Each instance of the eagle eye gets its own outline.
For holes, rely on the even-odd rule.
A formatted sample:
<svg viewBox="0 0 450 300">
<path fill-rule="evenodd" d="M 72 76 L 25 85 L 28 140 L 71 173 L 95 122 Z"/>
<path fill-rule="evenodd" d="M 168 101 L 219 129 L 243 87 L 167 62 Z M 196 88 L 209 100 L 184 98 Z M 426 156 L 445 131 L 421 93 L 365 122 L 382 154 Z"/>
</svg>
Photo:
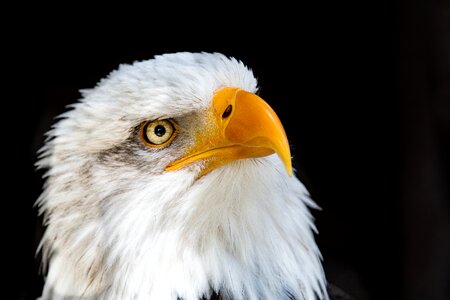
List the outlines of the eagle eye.
<svg viewBox="0 0 450 300">
<path fill-rule="evenodd" d="M 161 120 L 157 120 L 144 122 L 141 127 L 140 134 L 141 138 L 146 145 L 152 147 L 163 147 L 168 145 L 175 138 L 177 131 L 174 122 L 168 119 Z"/>
</svg>

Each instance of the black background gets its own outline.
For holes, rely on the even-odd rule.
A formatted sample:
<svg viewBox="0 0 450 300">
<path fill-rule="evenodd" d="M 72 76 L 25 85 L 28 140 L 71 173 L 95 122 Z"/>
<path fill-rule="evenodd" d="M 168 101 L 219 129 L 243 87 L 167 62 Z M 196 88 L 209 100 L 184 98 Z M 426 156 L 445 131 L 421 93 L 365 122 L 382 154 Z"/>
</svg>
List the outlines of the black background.
<svg viewBox="0 0 450 300">
<path fill-rule="evenodd" d="M 315 2 L 294 7 L 268 6 L 245 10 L 237 4 L 228 4 L 204 13 L 191 14 L 187 8 L 200 9 L 193 6 L 178 7 L 132 7 L 112 15 L 95 26 L 89 24 L 107 13 L 62 9 L 57 13 L 39 13 L 32 8 L 18 19 L 25 26 L 20 30 L 8 32 L 5 44 L 4 65 L 11 66 L 11 71 L 3 71 L 12 82 L 4 85 L 4 138 L 3 151 L 9 151 L 2 160 L 8 171 L 5 183 L 9 195 L 2 200 L 10 204 L 4 213 L 8 255 L 7 286 L 15 299 L 34 299 L 43 287 L 35 254 L 42 228 L 33 204 L 41 192 L 43 171 L 35 171 L 36 152 L 43 144 L 44 134 L 51 126 L 54 117 L 65 111 L 65 106 L 79 99 L 78 89 L 90 88 L 120 64 L 148 59 L 158 54 L 181 51 L 221 52 L 241 60 L 254 71 L 261 89 L 260 94 L 277 112 L 287 131 L 298 173 L 323 211 L 313 211 L 319 231 L 317 241 L 322 251 L 328 279 L 357 299 L 450 299 L 449 282 L 449 231 L 450 69 L 450 23 L 449 4 L 443 1 L 406 0 L 333 3 Z M 175 8 L 181 16 L 171 13 Z"/>
</svg>

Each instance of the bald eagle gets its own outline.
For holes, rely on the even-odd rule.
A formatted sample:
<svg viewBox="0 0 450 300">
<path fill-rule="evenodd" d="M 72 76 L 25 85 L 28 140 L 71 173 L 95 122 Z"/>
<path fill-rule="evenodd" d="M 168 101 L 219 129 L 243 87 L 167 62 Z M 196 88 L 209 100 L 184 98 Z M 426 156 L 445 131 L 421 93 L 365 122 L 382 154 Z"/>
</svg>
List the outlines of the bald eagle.
<svg viewBox="0 0 450 300">
<path fill-rule="evenodd" d="M 238 60 L 219 53 L 191 53 L 184 52 L 160 55 L 148 60 L 121 66 L 91 89 L 81 91 L 82 98 L 63 114 L 48 133 L 46 142 L 40 151 L 37 167 L 47 169 L 45 185 L 37 203 L 46 227 L 39 249 L 46 272 L 41 299 L 175 299 L 192 300 L 216 298 L 221 299 L 328 299 L 326 278 L 323 271 L 320 252 L 314 238 L 315 226 L 309 209 L 318 207 L 292 170 L 289 143 L 280 120 L 270 106 L 257 95 L 257 82 L 251 70 Z"/>
</svg>

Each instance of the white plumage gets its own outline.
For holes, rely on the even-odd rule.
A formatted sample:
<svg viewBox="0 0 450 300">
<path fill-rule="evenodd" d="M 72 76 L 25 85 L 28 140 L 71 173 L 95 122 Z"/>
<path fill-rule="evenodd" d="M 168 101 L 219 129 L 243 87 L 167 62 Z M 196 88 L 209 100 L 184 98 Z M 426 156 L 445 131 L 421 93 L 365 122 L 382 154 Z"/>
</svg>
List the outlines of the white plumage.
<svg viewBox="0 0 450 300">
<path fill-rule="evenodd" d="M 313 236 L 315 229 L 308 207 L 316 207 L 301 182 L 294 176 L 288 175 L 282 162 L 276 154 L 231 161 L 202 174 L 208 159 L 200 159 L 176 170 L 166 170 L 167 166 L 189 152 L 203 131 L 208 131 L 208 112 L 216 92 L 224 87 L 234 87 L 253 93 L 257 91 L 257 82 L 251 71 L 240 62 L 216 53 L 177 53 L 158 56 L 150 60 L 122 66 L 92 89 L 82 91 L 82 99 L 71 107 L 53 127 L 42 150 L 38 167 L 48 169 L 44 191 L 38 201 L 40 212 L 44 214 L 47 227 L 41 243 L 44 263 L 48 268 L 42 299 L 172 299 L 197 300 L 217 292 L 224 299 L 327 299 L 325 278 L 318 249 Z M 178 129 L 177 135 L 168 146 L 149 148 L 139 136 L 140 129 L 147 120 L 173 119 Z"/>
</svg>

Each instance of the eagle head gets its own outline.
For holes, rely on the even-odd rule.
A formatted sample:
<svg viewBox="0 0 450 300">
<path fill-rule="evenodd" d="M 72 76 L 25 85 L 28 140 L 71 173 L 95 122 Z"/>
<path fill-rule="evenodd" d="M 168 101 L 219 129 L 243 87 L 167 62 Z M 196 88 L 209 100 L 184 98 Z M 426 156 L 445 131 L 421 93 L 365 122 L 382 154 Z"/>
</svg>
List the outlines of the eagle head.
<svg viewBox="0 0 450 300">
<path fill-rule="evenodd" d="M 47 271 L 42 299 L 172 299 L 195 300 L 219 295 L 223 299 L 327 299 L 326 284 L 319 251 L 314 239 L 315 229 L 309 207 L 316 207 L 304 186 L 292 173 L 289 145 L 283 126 L 272 108 L 256 94 L 257 82 L 252 72 L 241 62 L 218 53 L 184 53 L 159 55 L 152 59 L 121 66 L 91 89 L 81 91 L 82 98 L 63 114 L 49 132 L 37 165 L 47 170 L 44 190 L 37 202 L 46 226 L 40 248 Z"/>
</svg>

